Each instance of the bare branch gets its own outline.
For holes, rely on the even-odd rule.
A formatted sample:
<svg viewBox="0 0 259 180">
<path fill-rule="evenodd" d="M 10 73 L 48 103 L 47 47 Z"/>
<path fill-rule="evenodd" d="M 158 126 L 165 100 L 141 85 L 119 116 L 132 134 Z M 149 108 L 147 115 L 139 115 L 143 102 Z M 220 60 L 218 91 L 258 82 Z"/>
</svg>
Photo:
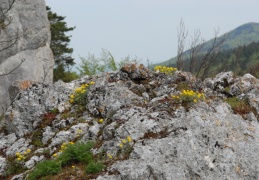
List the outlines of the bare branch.
<svg viewBox="0 0 259 180">
<path fill-rule="evenodd" d="M 182 19 L 181 18 L 180 25 L 178 31 L 178 41 L 177 58 L 177 68 L 179 69 L 183 69 L 183 64 L 184 62 L 183 55 L 185 47 L 185 40 L 188 34 L 188 31 L 186 31 L 185 26 L 185 25 Z"/>
<path fill-rule="evenodd" d="M 12 9 L 14 4 L 17 1 L 15 0 L 8 0 L 8 5 L 5 9 L 2 7 L 0 7 L 0 43 L 1 47 L 0 48 L 0 52 L 4 51 L 10 48 L 16 44 L 21 36 L 19 34 L 17 29 L 16 35 L 13 37 L 8 37 L 7 31 L 6 29 L 12 23 L 13 19 L 12 17 L 8 17 L 8 12 Z M 14 73 L 14 71 L 18 69 L 22 64 L 25 60 L 26 59 L 22 59 L 20 63 L 14 68 L 10 70 L 7 72 L 0 74 L 0 76 L 4 76 L 9 75 Z"/>
<path fill-rule="evenodd" d="M 25 60 L 26 59 L 22 59 L 20 63 L 14 68 L 8 72 L 6 73 L 0 74 L 0 76 L 5 76 L 11 74 L 13 74 L 14 71 L 20 67 Z"/>
<path fill-rule="evenodd" d="M 5 44 L 7 44 L 3 46 L 0 50 L 0 52 L 12 47 L 12 46 L 16 44 L 20 37 L 21 37 L 23 36 L 19 36 L 18 31 L 17 29 L 17 33 L 16 36 L 7 40 L 3 40 L 0 41 L 0 45 Z M 0 38 L 2 39 L 2 37 Z"/>
<path fill-rule="evenodd" d="M 199 29 L 198 29 L 194 31 L 194 34 L 191 41 L 190 50 L 190 61 L 189 70 L 192 74 L 193 73 L 196 71 L 197 66 L 199 62 L 198 61 L 198 56 L 199 56 L 201 52 L 204 47 L 204 42 L 206 41 L 202 38 L 201 37 L 201 33 Z"/>
<path fill-rule="evenodd" d="M 218 55 L 219 50 L 221 46 L 222 46 L 225 41 L 225 37 L 220 39 L 218 37 L 219 30 L 215 30 L 213 42 L 209 49 L 207 50 L 200 63 L 201 63 L 197 71 L 196 76 L 197 77 L 201 76 L 200 75 L 200 73 L 202 73 L 201 78 L 205 78 L 204 77 L 207 73 L 212 64 L 213 60 L 215 60 Z M 200 71 L 204 70 L 203 71 L 203 72 Z"/>
</svg>

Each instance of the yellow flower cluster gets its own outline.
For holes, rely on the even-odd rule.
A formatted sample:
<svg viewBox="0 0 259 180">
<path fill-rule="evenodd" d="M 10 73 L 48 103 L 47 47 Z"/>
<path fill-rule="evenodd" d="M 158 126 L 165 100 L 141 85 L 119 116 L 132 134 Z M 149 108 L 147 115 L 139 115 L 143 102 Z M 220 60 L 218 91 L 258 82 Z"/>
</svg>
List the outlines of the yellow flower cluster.
<svg viewBox="0 0 259 180">
<path fill-rule="evenodd" d="M 79 87 L 74 90 L 74 91 L 70 96 L 70 103 L 74 103 L 78 101 L 81 101 L 79 100 L 85 97 L 82 97 L 86 94 L 87 90 L 87 88 L 91 85 L 95 84 L 96 83 L 92 81 L 88 84 L 83 84 Z"/>
<path fill-rule="evenodd" d="M 67 142 L 69 143 L 65 142 L 61 145 L 61 148 L 59 152 L 63 152 L 67 147 L 69 145 L 73 145 L 75 143 L 73 142 Z"/>
<path fill-rule="evenodd" d="M 128 135 L 126 139 L 122 139 L 121 142 L 118 146 L 121 148 L 123 148 L 124 144 L 126 144 L 132 142 L 132 138 L 129 136 Z"/>
<path fill-rule="evenodd" d="M 58 151 L 61 153 L 66 149 L 68 145 L 72 145 L 75 143 L 73 142 L 67 142 L 69 143 L 65 142 L 63 143 L 62 144 L 60 148 L 62 148 Z M 51 156 L 55 157 L 58 156 L 58 155 L 59 154 L 55 153 Z"/>
<path fill-rule="evenodd" d="M 99 119 L 98 123 L 99 121 L 99 124 L 101 124 L 105 121 L 102 119 L 103 118 Z"/>
<path fill-rule="evenodd" d="M 110 154 L 107 154 L 107 156 L 110 160 L 111 159 L 114 157 Z"/>
<path fill-rule="evenodd" d="M 22 153 L 17 152 L 15 155 L 16 155 L 16 159 L 17 161 L 21 161 L 26 159 L 26 155 L 30 153 L 31 151 L 31 149 L 28 149 Z"/>
<path fill-rule="evenodd" d="M 76 132 L 76 137 L 78 137 L 84 132 L 80 129 L 78 129 Z"/>
<path fill-rule="evenodd" d="M 182 101 L 189 102 L 193 102 L 195 103 L 199 101 L 200 100 L 205 100 L 205 96 L 204 93 L 194 92 L 196 91 L 190 90 L 184 90 L 178 95 L 180 96 L 177 96 L 173 95 L 172 98 L 177 99 L 181 99 Z"/>
<path fill-rule="evenodd" d="M 177 68 L 162 66 L 155 66 L 154 70 L 159 72 L 172 75 L 177 69 Z"/>
</svg>

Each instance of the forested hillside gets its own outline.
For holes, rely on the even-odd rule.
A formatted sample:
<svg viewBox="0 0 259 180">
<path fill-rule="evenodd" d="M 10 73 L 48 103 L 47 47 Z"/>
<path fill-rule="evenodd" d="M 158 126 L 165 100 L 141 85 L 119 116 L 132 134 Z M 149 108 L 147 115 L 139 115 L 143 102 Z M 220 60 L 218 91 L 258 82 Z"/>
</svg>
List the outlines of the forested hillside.
<svg viewBox="0 0 259 180">
<path fill-rule="evenodd" d="M 224 71 L 232 71 L 237 75 L 242 75 L 246 73 L 249 73 L 258 78 L 259 76 L 259 42 L 254 42 L 252 43 L 244 46 L 240 46 L 234 49 L 226 50 L 219 53 L 217 57 L 213 62 L 211 66 L 209 73 L 208 71 L 208 76 L 213 76 L 218 73 Z M 188 71 L 188 70 L 190 63 L 189 59 L 188 57 L 185 61 L 184 66 L 184 70 Z M 168 66 L 176 67 L 176 63 L 170 63 L 172 64 L 168 64 Z"/>
<path fill-rule="evenodd" d="M 214 62 L 213 64 L 215 71 L 212 73 L 215 74 L 221 71 L 227 71 L 231 70 L 232 71 L 237 75 L 242 75 L 246 73 L 250 73 L 258 78 L 259 76 L 259 42 L 256 43 L 254 42 L 246 46 L 239 46 L 239 47 L 232 50 L 223 51 L 219 56 Z"/>
<path fill-rule="evenodd" d="M 244 54 L 243 58 L 253 58 L 248 62 L 253 61 L 253 63 L 255 63 L 255 59 L 254 57 L 256 52 L 257 46 L 257 44 L 249 45 L 252 43 L 259 42 L 259 23 L 248 23 L 238 27 L 231 31 L 226 33 L 216 38 L 220 41 L 224 38 L 224 42 L 221 47 L 221 52 L 223 53 L 219 56 L 222 58 L 224 54 L 226 56 L 228 57 L 215 61 L 216 62 L 224 62 L 224 60 L 223 59 L 230 59 L 229 54 L 233 54 L 235 52 L 239 52 L 238 55 L 232 56 L 231 58 L 231 62 L 235 61 L 233 59 L 239 60 L 244 62 L 244 60 L 240 59 L 240 53 Z M 177 57 L 174 57 L 168 60 L 154 65 L 160 65 L 171 66 L 176 64 Z M 212 45 L 214 39 L 212 39 L 202 44 L 203 48 L 200 53 L 205 53 L 208 48 Z M 190 49 L 188 49 L 183 53 L 185 54 L 185 58 L 188 59 Z M 227 66 L 227 67 L 233 70 L 239 73 L 243 70 L 234 70 L 234 66 L 232 65 Z M 246 70 L 250 68 L 251 64 L 246 64 L 244 68 Z M 252 48 L 251 50 L 247 50 L 248 48 Z M 243 64 L 240 61 L 239 64 Z M 220 67 L 220 64 L 216 66 Z M 239 68 L 243 69 L 243 66 Z M 223 67 L 226 69 L 226 66 Z"/>
</svg>

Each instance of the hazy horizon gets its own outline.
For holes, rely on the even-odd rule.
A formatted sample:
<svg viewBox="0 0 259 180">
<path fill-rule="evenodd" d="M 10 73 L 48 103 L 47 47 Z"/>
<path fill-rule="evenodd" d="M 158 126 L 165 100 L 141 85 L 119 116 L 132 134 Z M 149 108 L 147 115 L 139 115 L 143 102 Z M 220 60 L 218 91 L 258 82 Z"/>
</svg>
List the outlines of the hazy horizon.
<svg viewBox="0 0 259 180">
<path fill-rule="evenodd" d="M 106 49 L 110 51 L 117 61 L 129 55 L 133 58 L 135 56 L 142 60 L 142 62 L 146 64 L 147 57 L 153 63 L 162 62 L 176 56 L 177 48 L 177 29 L 182 18 L 184 22 L 190 38 L 195 29 L 200 29 L 202 36 L 207 40 L 213 38 L 214 34 L 214 29 L 220 29 L 219 35 L 226 33 L 243 24 L 253 22 L 259 22 L 259 18 L 256 10 L 259 5 L 259 1 L 252 0 L 248 3 L 240 0 L 234 1 L 235 0 L 224 1 L 222 0 L 210 2 L 204 0 L 200 0 L 191 2 L 186 0 L 178 1 L 162 0 L 164 1 L 152 0 L 144 0 L 140 1 L 134 0 L 126 0 L 122 1 L 114 0 L 105 1 L 99 0 L 76 0 L 72 1 L 66 0 L 46 0 L 46 4 L 51 7 L 52 11 L 62 16 L 66 16 L 65 20 L 69 27 L 77 26 L 75 30 L 71 32 L 72 37 L 70 45 L 74 50 L 73 56 L 76 63 L 80 62 L 79 56 L 85 57 L 90 53 L 100 56 L 101 50 Z"/>
</svg>

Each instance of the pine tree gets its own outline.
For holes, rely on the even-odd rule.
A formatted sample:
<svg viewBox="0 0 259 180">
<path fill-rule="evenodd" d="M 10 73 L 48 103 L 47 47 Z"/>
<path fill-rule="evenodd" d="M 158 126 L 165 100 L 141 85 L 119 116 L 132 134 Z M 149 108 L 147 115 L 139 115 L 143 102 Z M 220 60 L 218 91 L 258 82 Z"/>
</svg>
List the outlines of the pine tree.
<svg viewBox="0 0 259 180">
<path fill-rule="evenodd" d="M 71 56 L 74 48 L 70 48 L 69 45 L 70 40 L 71 36 L 66 35 L 67 32 L 72 31 L 76 28 L 74 27 L 67 27 L 67 23 L 64 21 L 65 17 L 64 16 L 60 16 L 55 13 L 52 12 L 50 7 L 47 6 L 46 9 L 47 9 L 48 17 L 50 23 L 51 37 L 51 41 L 50 48 L 52 49 L 54 57 L 55 62 L 54 73 L 54 81 L 56 81 L 60 79 L 66 82 L 67 81 L 71 80 L 71 78 L 66 76 L 71 75 L 71 71 L 70 73 L 71 67 L 75 64 L 74 60 Z"/>
</svg>

